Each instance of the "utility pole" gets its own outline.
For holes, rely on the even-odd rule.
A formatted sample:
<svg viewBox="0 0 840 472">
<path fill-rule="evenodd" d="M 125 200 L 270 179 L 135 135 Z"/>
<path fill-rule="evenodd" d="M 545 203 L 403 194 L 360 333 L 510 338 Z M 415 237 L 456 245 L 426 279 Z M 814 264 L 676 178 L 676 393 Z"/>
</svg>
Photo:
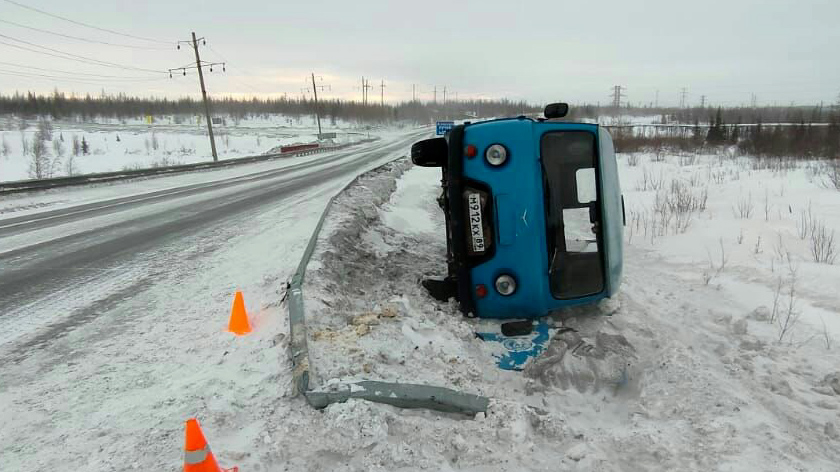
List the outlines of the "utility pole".
<svg viewBox="0 0 840 472">
<path fill-rule="evenodd" d="M 416 84 L 412 84 L 412 102 L 416 102 Z"/>
<path fill-rule="evenodd" d="M 317 91 L 319 87 L 322 91 L 329 88 L 329 86 L 323 85 L 316 85 L 315 80 L 314 71 L 311 75 L 312 87 L 314 95 L 314 100 L 315 110 L 318 128 L 319 140 L 322 133 L 320 118 L 320 113 L 318 101 Z"/>
<path fill-rule="evenodd" d="M 657 88 L 655 98 L 655 107 L 658 108 L 659 104 L 658 105 L 659 99 L 659 92 L 660 92 Z"/>
<path fill-rule="evenodd" d="M 195 32 L 191 32 L 191 40 L 187 41 L 178 41 L 176 49 L 180 49 L 181 43 L 190 44 L 194 51 L 196 63 L 195 68 L 198 72 L 200 85 L 205 111 L 205 115 L 211 147 L 212 155 L 214 162 L 218 161 L 218 157 L 215 142 L 210 111 L 209 101 L 203 76 L 203 67 L 208 67 L 211 72 L 214 65 L 221 65 L 224 72 L 225 70 L 225 63 L 216 63 L 202 62 L 199 55 L 198 40 L 202 41 L 202 44 L 206 44 L 205 38 L 196 38 Z M 194 67 L 184 67 L 169 69 L 170 79 L 173 71 L 181 71 L 186 77 L 186 70 Z"/>
<path fill-rule="evenodd" d="M 381 89 L 381 106 L 385 107 L 384 106 L 384 89 L 386 86 L 384 82 L 384 79 L 382 79 L 380 87 Z"/>
<path fill-rule="evenodd" d="M 317 91 L 317 87 L 315 83 L 314 71 L 311 75 L 312 85 L 314 94 L 314 98 L 316 117 L 318 126 L 318 130 L 319 140 L 322 133 L 320 119 L 320 115 L 318 107 Z"/>
<path fill-rule="evenodd" d="M 680 108 L 685 108 L 686 104 L 687 88 L 683 87 L 681 90 L 681 95 Z"/>
<path fill-rule="evenodd" d="M 437 87 L 435 84 L 434 88 L 433 97 L 433 103 L 436 104 L 437 104 Z"/>
<path fill-rule="evenodd" d="M 361 82 L 362 100 L 362 104 L 364 105 L 366 101 L 365 92 L 365 80 L 363 76 L 362 75 Z"/>
<path fill-rule="evenodd" d="M 443 104 L 445 105 L 447 103 L 446 98 L 446 86 L 444 86 L 443 91 Z"/>
</svg>

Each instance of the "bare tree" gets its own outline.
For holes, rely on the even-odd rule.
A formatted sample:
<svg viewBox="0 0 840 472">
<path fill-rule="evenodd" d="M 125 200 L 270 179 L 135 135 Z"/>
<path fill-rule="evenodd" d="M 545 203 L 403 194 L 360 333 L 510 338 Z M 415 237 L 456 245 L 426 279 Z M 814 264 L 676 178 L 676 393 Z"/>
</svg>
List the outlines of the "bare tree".
<svg viewBox="0 0 840 472">
<path fill-rule="evenodd" d="M 837 249 L 835 244 L 834 235 L 834 230 L 829 231 L 823 222 L 815 220 L 812 225 L 811 229 L 810 248 L 813 258 L 816 263 L 833 264 L 836 258 L 836 253 Z"/>
<path fill-rule="evenodd" d="M 32 144 L 32 157 L 29 168 L 29 177 L 36 179 L 43 179 L 49 177 L 51 164 L 48 151 L 45 142 L 39 139 L 35 139 Z"/>
<path fill-rule="evenodd" d="M 78 174 L 78 169 L 75 164 L 75 156 L 71 154 L 67 157 L 64 168 L 66 176 L 73 176 Z"/>
<path fill-rule="evenodd" d="M 53 152 L 57 159 L 58 158 L 63 157 L 65 150 L 64 151 L 64 146 L 61 140 L 53 140 L 52 146 L 53 148 Z"/>
<path fill-rule="evenodd" d="M 2 140 L 0 144 L 0 154 L 4 157 L 8 157 L 11 153 L 11 148 L 7 140 L 5 135 L 3 135 Z"/>
<path fill-rule="evenodd" d="M 840 190 L 840 159 L 834 159 L 825 165 L 823 169 L 824 173 L 824 178 L 826 186 L 839 190 Z"/>
</svg>

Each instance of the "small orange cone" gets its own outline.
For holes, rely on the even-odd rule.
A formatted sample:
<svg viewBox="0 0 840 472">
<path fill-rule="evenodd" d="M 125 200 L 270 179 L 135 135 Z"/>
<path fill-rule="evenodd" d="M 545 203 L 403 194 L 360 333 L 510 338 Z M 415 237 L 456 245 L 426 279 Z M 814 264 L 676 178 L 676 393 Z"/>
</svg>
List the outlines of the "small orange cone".
<svg viewBox="0 0 840 472">
<path fill-rule="evenodd" d="M 218 465 L 203 434 L 197 421 L 194 417 L 186 421 L 186 436 L 185 449 L 184 472 L 238 472 L 238 466 L 231 469 L 221 469 Z"/>
<path fill-rule="evenodd" d="M 251 327 L 245 309 L 244 300 L 241 291 L 236 291 L 229 323 L 228 330 L 229 331 L 238 335 L 243 335 L 251 332 Z"/>
</svg>

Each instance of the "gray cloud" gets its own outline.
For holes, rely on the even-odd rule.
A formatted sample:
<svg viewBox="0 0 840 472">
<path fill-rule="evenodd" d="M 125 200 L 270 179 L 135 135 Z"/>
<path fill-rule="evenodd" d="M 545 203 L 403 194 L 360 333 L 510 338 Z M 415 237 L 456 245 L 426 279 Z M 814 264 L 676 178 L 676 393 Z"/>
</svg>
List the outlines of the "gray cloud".
<svg viewBox="0 0 840 472">
<path fill-rule="evenodd" d="M 215 94 L 300 94 L 309 70 L 329 78 L 332 89 L 325 95 L 349 98 L 360 96 L 359 81 L 363 74 L 376 83 L 385 78 L 387 100 L 409 99 L 415 83 L 428 100 L 435 85 L 461 97 L 506 97 L 542 102 L 559 99 L 575 102 L 606 102 L 612 85 L 625 85 L 630 102 L 652 102 L 658 89 L 661 104 L 677 104 L 681 87 L 689 88 L 689 102 L 696 103 L 703 94 L 711 104 L 746 104 L 754 92 L 761 102 L 798 103 L 833 102 L 840 91 L 840 64 L 838 57 L 840 2 L 828 0 L 789 1 L 711 0 L 701 2 L 604 0 L 597 2 L 564 1 L 352 2 L 338 1 L 276 2 L 238 1 L 91 1 L 72 4 L 56 0 L 37 0 L 32 6 L 99 26 L 171 42 L 174 47 L 164 51 L 139 51 L 84 43 L 0 24 L 0 34 L 85 56 L 152 69 L 181 66 L 193 60 L 189 50 L 175 51 L 174 40 L 187 39 L 191 30 L 207 38 L 211 48 L 201 49 L 207 60 L 232 60 L 228 73 L 208 76 L 209 89 Z M 177 96 L 197 93 L 195 77 L 178 77 L 170 81 L 73 83 L 68 80 L 0 75 L 0 91 L 61 89 L 88 92 L 105 91 Z M 0 1 L 0 18 L 57 32 L 131 44 L 150 44 L 78 27 Z M 138 73 L 104 68 L 29 53 L 0 44 L 1 61 L 75 72 L 134 76 Z M 1 70 L 21 70 L 1 65 Z"/>
</svg>

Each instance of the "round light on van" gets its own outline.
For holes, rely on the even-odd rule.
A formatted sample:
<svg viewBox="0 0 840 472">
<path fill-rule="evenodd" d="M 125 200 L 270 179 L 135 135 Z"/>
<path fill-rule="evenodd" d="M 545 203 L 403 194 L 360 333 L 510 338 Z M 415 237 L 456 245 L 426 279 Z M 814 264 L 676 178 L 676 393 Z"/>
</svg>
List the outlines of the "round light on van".
<svg viewBox="0 0 840 472">
<path fill-rule="evenodd" d="M 487 148 L 485 153 L 485 157 L 488 163 L 494 166 L 500 166 L 506 162 L 507 158 L 507 150 L 503 145 L 499 144 L 493 144 Z"/>
<path fill-rule="evenodd" d="M 495 287 L 498 293 L 504 296 L 508 296 L 513 294 L 516 290 L 516 281 L 512 276 L 508 275 L 501 275 L 496 279 L 495 283 Z"/>
</svg>

